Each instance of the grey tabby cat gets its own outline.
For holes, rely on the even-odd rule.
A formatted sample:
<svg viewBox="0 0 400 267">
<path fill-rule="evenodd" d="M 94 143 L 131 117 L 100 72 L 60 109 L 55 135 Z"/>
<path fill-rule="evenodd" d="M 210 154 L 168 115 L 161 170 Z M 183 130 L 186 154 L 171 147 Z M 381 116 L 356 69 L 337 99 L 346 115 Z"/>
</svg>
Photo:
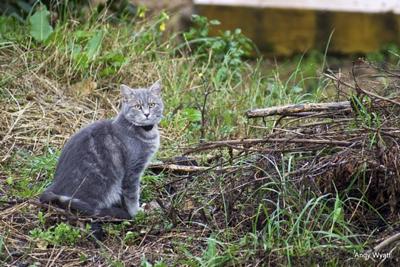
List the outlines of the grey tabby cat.
<svg viewBox="0 0 400 267">
<path fill-rule="evenodd" d="M 162 117 L 163 109 L 163 103 L 161 97 L 161 84 L 157 82 L 149 88 L 132 89 L 125 85 L 121 85 L 122 107 L 117 117 L 112 120 L 98 121 L 87 126 L 71 137 L 64 147 L 59 159 L 53 182 L 40 197 L 40 202 L 53 203 L 65 208 L 77 211 L 85 215 L 102 217 L 107 216 L 123 219 L 131 218 L 139 211 L 140 177 L 149 162 L 151 157 L 157 150 L 159 146 L 159 132 L 157 126 Z"/>
</svg>

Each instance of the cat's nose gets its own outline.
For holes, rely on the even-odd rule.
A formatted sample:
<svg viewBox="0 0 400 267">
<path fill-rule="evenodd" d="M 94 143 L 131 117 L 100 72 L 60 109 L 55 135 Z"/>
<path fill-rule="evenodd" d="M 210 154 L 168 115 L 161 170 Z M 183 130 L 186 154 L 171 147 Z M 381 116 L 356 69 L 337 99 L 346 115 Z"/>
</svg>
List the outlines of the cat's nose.
<svg viewBox="0 0 400 267">
<path fill-rule="evenodd" d="M 148 118 L 150 114 L 151 113 L 143 113 L 146 118 Z"/>
</svg>

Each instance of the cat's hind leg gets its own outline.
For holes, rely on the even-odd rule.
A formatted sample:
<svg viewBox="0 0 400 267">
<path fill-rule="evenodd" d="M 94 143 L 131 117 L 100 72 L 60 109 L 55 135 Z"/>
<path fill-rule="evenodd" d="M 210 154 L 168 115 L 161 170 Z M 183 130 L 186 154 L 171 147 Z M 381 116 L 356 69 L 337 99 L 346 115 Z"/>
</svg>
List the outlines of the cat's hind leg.
<svg viewBox="0 0 400 267">
<path fill-rule="evenodd" d="M 67 196 L 55 194 L 54 192 L 49 191 L 45 191 L 40 197 L 40 202 L 44 203 L 55 204 L 63 209 L 76 211 L 84 215 L 89 216 L 94 216 L 96 215 L 96 211 L 95 206 L 76 198 L 74 198 Z"/>
</svg>

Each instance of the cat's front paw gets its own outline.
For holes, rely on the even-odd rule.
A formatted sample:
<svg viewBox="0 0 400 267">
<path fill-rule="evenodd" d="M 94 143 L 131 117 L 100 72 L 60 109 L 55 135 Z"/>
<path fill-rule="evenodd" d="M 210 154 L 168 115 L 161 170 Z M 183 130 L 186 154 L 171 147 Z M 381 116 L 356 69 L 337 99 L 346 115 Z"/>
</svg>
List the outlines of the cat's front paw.
<svg viewBox="0 0 400 267">
<path fill-rule="evenodd" d="M 145 207 L 143 207 L 147 204 L 145 203 L 144 203 L 138 208 L 138 212 L 145 212 Z"/>
<path fill-rule="evenodd" d="M 140 208 L 139 203 L 138 203 L 127 207 L 128 212 L 129 214 L 132 218 L 140 211 L 141 207 Z"/>
</svg>

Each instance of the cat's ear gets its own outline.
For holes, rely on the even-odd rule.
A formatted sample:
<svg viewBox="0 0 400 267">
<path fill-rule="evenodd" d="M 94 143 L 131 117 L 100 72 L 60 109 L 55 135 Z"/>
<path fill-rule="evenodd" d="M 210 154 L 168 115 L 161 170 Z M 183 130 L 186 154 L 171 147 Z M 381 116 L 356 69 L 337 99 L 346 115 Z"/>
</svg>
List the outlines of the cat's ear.
<svg viewBox="0 0 400 267">
<path fill-rule="evenodd" d="M 162 87 L 161 82 L 159 79 L 158 81 L 157 81 L 151 86 L 150 86 L 149 90 L 155 95 L 160 96 L 161 94 Z"/>
<path fill-rule="evenodd" d="M 122 84 L 121 84 L 120 88 L 121 94 L 123 98 L 124 99 L 128 99 L 132 98 L 133 92 L 133 91 L 129 86 Z"/>
</svg>

